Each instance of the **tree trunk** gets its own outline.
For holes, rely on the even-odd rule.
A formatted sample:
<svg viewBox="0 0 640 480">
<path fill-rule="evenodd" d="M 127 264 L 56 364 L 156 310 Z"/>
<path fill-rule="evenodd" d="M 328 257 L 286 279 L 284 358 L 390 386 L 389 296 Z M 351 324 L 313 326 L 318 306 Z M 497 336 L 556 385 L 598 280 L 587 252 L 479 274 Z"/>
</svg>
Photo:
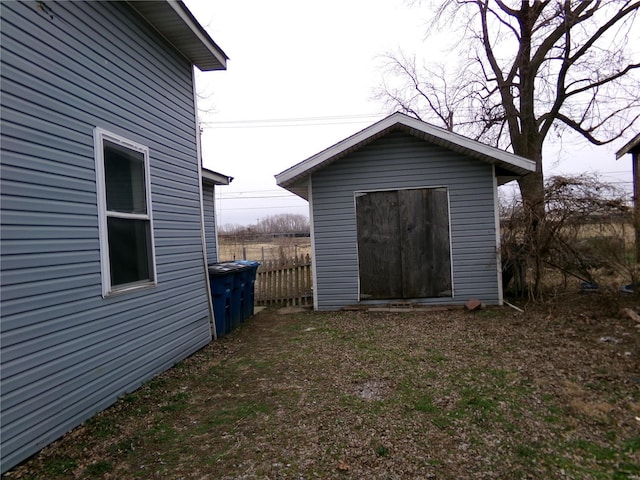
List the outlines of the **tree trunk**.
<svg viewBox="0 0 640 480">
<path fill-rule="evenodd" d="M 530 267 L 532 274 L 530 289 L 530 296 L 536 298 L 541 294 L 544 270 L 544 259 L 546 245 L 545 236 L 545 199 L 544 182 L 541 159 L 536 161 L 537 166 L 536 171 L 520 178 L 518 181 L 522 198 L 524 212 L 528 220 L 525 231 L 523 250 L 524 257 L 523 261 Z"/>
</svg>

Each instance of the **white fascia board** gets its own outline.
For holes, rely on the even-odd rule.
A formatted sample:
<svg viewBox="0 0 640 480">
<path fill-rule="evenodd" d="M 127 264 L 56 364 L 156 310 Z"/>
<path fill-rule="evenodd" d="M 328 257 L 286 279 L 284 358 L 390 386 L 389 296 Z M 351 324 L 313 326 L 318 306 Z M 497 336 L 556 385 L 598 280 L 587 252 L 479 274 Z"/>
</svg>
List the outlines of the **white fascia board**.
<svg viewBox="0 0 640 480">
<path fill-rule="evenodd" d="M 494 159 L 507 165 L 507 167 L 500 165 L 504 168 L 515 167 L 519 170 L 524 170 L 524 173 L 534 172 L 536 168 L 535 162 L 525 158 L 497 148 L 489 146 L 477 141 L 453 132 L 426 123 L 417 119 L 401 114 L 404 119 L 403 124 L 420 131 L 429 137 L 436 143 L 442 144 L 443 141 L 461 147 L 463 152 L 467 154 L 478 154 L 487 161 Z"/>
<path fill-rule="evenodd" d="M 202 71 L 225 70 L 228 57 L 203 28 L 191 13 L 181 0 L 128 0 L 128 4 L 144 18 L 168 43 L 172 45 L 187 59 Z"/>
<path fill-rule="evenodd" d="M 536 166 L 534 161 L 485 145 L 477 141 L 429 124 L 401 113 L 394 113 L 359 132 L 276 175 L 277 184 L 286 188 L 296 183 L 303 177 L 329 163 L 335 158 L 363 143 L 373 140 L 380 134 L 396 125 L 401 125 L 418 133 L 425 139 L 448 148 L 457 147 L 453 149 L 492 164 L 496 164 L 508 170 L 510 166 L 516 173 L 523 174 L 535 171 Z"/>
<path fill-rule="evenodd" d="M 616 152 L 616 159 L 619 159 L 626 154 L 631 152 L 636 149 L 640 146 L 640 132 L 626 144 L 622 148 Z"/>
<path fill-rule="evenodd" d="M 220 49 L 206 32 L 204 32 L 203 27 L 197 22 L 181 0 L 166 0 L 167 2 L 189 28 L 205 48 L 215 57 L 222 67 L 223 69 L 226 68 L 226 61 L 228 58 L 224 52 Z"/>
<path fill-rule="evenodd" d="M 233 177 L 227 176 L 202 167 L 201 172 L 202 180 L 206 182 L 207 181 L 215 185 L 229 185 L 233 179 Z"/>
<path fill-rule="evenodd" d="M 328 160 L 336 156 L 383 131 L 397 122 L 394 118 L 394 114 L 337 143 L 330 147 L 282 172 L 276 176 L 277 183 L 282 186 L 286 185 L 299 176 L 303 176 L 314 170 Z"/>
</svg>

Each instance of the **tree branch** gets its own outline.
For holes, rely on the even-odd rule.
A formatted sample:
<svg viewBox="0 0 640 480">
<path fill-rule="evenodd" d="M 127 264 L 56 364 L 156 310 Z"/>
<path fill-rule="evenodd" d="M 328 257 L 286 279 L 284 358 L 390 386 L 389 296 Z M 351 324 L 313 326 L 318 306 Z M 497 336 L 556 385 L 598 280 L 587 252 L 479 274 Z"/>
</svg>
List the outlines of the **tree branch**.
<svg viewBox="0 0 640 480">
<path fill-rule="evenodd" d="M 623 136 L 627 130 L 631 128 L 634 122 L 640 118 L 640 113 L 635 116 L 618 134 L 606 140 L 599 140 L 590 133 L 598 127 L 593 127 L 589 129 L 586 129 L 570 118 L 560 113 L 556 117 L 556 118 L 584 137 L 593 144 L 598 146 L 605 145 Z M 611 118 L 624 109 L 619 109 L 618 111 L 608 116 L 607 120 Z"/>
</svg>

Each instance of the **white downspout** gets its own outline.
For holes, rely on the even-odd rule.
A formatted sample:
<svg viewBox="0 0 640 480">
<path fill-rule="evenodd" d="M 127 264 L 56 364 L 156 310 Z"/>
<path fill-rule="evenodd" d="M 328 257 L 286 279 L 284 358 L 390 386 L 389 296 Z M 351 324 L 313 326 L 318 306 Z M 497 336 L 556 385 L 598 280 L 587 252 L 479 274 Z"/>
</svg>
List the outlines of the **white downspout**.
<svg viewBox="0 0 640 480">
<path fill-rule="evenodd" d="M 216 329 L 210 283 L 208 271 L 208 266 L 205 231 L 204 203 L 203 199 L 204 195 L 202 180 L 202 165 L 201 142 L 200 129 L 197 102 L 197 96 L 195 82 L 195 67 L 192 66 L 192 89 L 194 104 L 194 116 L 196 131 L 197 162 L 198 168 L 198 180 L 199 192 L 201 237 L 203 260 L 203 264 L 209 315 L 209 321 L 214 340 L 218 338 Z"/>
</svg>

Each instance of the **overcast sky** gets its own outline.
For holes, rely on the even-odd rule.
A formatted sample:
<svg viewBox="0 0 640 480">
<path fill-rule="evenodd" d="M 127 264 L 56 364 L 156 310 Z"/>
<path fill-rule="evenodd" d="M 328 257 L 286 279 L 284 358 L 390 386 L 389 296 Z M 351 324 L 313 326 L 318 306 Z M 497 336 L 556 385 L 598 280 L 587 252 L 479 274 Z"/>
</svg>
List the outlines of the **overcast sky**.
<svg viewBox="0 0 640 480">
<path fill-rule="evenodd" d="M 425 8 L 410 7 L 402 0 L 326 0 L 319 2 L 292 0 L 245 0 L 240 2 L 225 0 L 184 0 L 193 14 L 230 58 L 227 71 L 199 73 L 197 79 L 200 107 L 208 110 L 201 118 L 203 125 L 203 161 L 206 168 L 234 177 L 232 185 L 217 188 L 218 224 L 251 224 L 268 215 L 283 213 L 308 213 L 307 203 L 277 186 L 273 176 L 388 115 L 381 102 L 373 98 L 373 90 L 381 81 L 381 54 L 402 49 L 405 53 L 441 57 L 444 52 L 441 46 L 423 43 L 428 14 Z M 614 153 L 625 141 L 602 147 L 595 147 L 566 138 L 562 146 L 556 145 L 545 152 L 545 174 L 599 172 L 605 180 L 630 188 L 631 176 L 631 157 L 616 161 Z"/>
</svg>

